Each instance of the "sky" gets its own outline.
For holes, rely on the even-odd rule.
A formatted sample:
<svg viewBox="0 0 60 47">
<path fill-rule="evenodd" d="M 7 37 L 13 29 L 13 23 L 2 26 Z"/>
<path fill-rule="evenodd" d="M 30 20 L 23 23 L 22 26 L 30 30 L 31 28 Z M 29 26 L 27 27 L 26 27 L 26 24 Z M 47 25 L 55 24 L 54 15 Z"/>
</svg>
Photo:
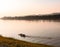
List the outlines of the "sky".
<svg viewBox="0 0 60 47">
<path fill-rule="evenodd" d="M 0 17 L 7 16 L 22 16 L 29 15 L 42 14 L 48 14 L 58 12 L 60 12 L 60 0 L 0 0 Z"/>
</svg>

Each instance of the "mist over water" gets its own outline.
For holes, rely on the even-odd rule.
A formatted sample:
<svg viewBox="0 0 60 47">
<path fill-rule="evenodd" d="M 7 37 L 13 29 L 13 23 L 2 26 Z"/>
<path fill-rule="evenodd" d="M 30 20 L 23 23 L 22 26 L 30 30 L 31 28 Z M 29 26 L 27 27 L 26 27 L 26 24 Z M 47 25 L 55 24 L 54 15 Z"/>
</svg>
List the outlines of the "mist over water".
<svg viewBox="0 0 60 47">
<path fill-rule="evenodd" d="M 23 40 L 35 43 L 39 43 L 51 45 L 58 46 L 60 46 L 60 22 L 59 21 L 55 21 L 43 20 L 34 21 L 36 20 L 32 21 L 22 20 L 0 20 L 0 35 L 8 37 L 16 38 L 17 39 Z M 29 37 L 23 38 L 18 35 L 18 34 L 22 33 L 23 33 L 29 36 L 31 37 Z M 50 37 L 54 39 L 50 39 L 38 38 L 40 37 Z M 36 37 L 33 36 L 38 36 Z M 56 38 L 57 38 L 57 39 L 56 40 Z"/>
</svg>

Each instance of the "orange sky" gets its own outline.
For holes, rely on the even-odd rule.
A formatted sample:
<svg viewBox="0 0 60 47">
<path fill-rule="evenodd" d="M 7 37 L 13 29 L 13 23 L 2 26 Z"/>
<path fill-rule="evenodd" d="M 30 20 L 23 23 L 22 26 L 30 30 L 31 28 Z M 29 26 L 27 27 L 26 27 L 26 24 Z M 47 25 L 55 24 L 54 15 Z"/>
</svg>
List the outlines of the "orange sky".
<svg viewBox="0 0 60 47">
<path fill-rule="evenodd" d="M 60 12 L 60 0 L 0 0 L 0 17 L 5 16 L 22 16 L 26 15 L 39 14 L 45 14 L 49 13 Z"/>
</svg>

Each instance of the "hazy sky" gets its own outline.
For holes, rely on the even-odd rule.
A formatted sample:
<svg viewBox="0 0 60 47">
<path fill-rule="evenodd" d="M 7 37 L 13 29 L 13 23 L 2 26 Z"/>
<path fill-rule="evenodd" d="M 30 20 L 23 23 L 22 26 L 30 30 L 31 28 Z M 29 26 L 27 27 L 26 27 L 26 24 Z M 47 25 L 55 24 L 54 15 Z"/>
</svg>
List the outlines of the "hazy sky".
<svg viewBox="0 0 60 47">
<path fill-rule="evenodd" d="M 60 0 L 0 0 L 0 17 L 3 16 L 19 16 L 26 15 L 39 14 L 45 14 L 49 13 L 60 12 Z"/>
</svg>

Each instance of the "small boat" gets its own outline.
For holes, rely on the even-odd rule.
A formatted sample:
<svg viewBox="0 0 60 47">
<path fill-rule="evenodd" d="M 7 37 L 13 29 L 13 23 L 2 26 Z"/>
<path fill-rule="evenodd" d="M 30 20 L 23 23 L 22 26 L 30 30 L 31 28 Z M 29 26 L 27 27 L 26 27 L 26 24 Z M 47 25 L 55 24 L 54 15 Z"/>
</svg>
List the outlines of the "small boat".
<svg viewBox="0 0 60 47">
<path fill-rule="evenodd" d="M 22 34 L 17 34 L 20 36 L 25 38 L 26 36 L 27 35 L 20 33 Z"/>
<path fill-rule="evenodd" d="M 53 39 L 50 37 L 46 37 L 34 36 L 29 36 L 21 33 L 19 34 L 18 35 L 24 38 L 27 37 L 32 38 L 36 38 L 47 39 Z"/>
</svg>

